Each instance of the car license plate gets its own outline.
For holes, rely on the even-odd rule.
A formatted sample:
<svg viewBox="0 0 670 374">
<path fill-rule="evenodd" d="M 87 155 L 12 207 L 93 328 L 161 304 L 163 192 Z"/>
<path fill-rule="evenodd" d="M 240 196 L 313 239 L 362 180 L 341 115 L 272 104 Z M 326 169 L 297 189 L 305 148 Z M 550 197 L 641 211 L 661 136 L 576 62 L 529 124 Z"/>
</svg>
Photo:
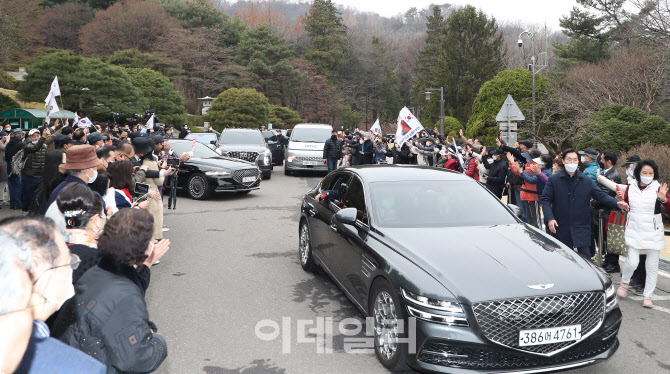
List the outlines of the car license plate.
<svg viewBox="0 0 670 374">
<path fill-rule="evenodd" d="M 318 162 L 314 161 L 303 161 L 303 165 L 310 166 L 315 166 L 319 164 Z"/>
<path fill-rule="evenodd" d="M 242 180 L 243 183 L 247 183 L 254 182 L 256 179 L 256 177 L 251 176 L 249 177 L 244 177 Z"/>
<path fill-rule="evenodd" d="M 549 344 L 572 341 L 581 339 L 581 325 L 571 325 L 569 326 L 550 328 L 527 330 L 520 330 L 519 339 L 519 347 Z"/>
</svg>

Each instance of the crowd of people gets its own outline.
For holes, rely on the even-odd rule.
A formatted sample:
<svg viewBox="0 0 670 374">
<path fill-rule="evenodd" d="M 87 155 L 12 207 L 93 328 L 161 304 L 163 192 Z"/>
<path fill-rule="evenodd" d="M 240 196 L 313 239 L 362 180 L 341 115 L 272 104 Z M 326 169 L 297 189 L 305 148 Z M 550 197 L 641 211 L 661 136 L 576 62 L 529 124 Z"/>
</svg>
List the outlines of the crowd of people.
<svg viewBox="0 0 670 374">
<path fill-rule="evenodd" d="M 170 241 L 164 237 L 162 191 L 169 178 L 175 177 L 180 163 L 188 160 L 190 155 L 185 153 L 178 157 L 170 149 L 169 139 L 173 138 L 173 127 L 111 124 L 104 128 L 56 120 L 53 125 L 27 131 L 5 125 L 0 134 L 2 203 L 18 213 L 0 221 L 0 283 L 0 327 L 3 337 L 0 341 L 0 373 L 29 373 L 74 372 L 89 373 L 150 372 L 158 368 L 167 355 L 167 343 L 149 317 L 144 297 L 151 278 L 151 270 L 170 249 Z"/>
<path fill-rule="evenodd" d="M 598 248 L 604 257 L 603 269 L 609 273 L 622 273 L 622 281 L 617 293 L 624 298 L 629 290 L 643 297 L 643 307 L 653 307 L 651 298 L 657 282 L 660 253 L 665 247 L 664 227 L 661 212 L 662 207 L 670 211 L 668 185 L 659 183 L 659 170 L 655 161 L 632 155 L 622 165 L 626 171 L 626 180 L 622 180 L 617 168 L 619 160 L 615 151 L 587 148 L 582 151 L 567 149 L 554 156 L 542 152 L 529 140 L 521 140 L 514 146 L 504 144 L 502 132 L 494 144 L 485 145 L 482 139 L 467 139 L 460 130 L 458 138 L 442 137 L 437 130 L 424 129 L 404 144 L 393 143 L 393 138 L 356 130 L 340 134 L 335 130 L 324 146 L 323 158 L 330 172 L 338 167 L 371 164 L 414 164 L 444 168 L 463 173 L 486 186 L 496 197 L 518 207 L 520 218 L 525 222 L 552 235 L 590 261 L 595 260 Z M 607 240 L 608 228 L 613 230 L 616 224 L 624 233 L 621 241 Z M 622 269 L 619 264 L 620 255 L 627 258 Z"/>
</svg>

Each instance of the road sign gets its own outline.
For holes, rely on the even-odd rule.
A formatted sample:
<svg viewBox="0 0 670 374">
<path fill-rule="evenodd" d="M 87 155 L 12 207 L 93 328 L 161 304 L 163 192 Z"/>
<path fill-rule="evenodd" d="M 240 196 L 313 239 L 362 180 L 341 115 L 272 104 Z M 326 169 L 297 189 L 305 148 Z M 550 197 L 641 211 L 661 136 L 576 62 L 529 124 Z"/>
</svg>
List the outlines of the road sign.
<svg viewBox="0 0 670 374">
<path fill-rule="evenodd" d="M 505 123 L 500 123 L 499 127 L 500 131 L 507 131 L 508 129 L 514 131 L 518 130 L 517 123 L 509 123 L 511 124 Z"/>
<path fill-rule="evenodd" d="M 520 121 L 526 120 L 522 113 L 520 109 L 515 102 L 511 95 L 508 96 L 497 116 L 496 119 L 497 122 Z"/>
<path fill-rule="evenodd" d="M 510 132 L 506 133 L 503 133 L 503 141 L 508 145 L 514 147 L 518 140 L 518 133 L 516 132 Z"/>
</svg>

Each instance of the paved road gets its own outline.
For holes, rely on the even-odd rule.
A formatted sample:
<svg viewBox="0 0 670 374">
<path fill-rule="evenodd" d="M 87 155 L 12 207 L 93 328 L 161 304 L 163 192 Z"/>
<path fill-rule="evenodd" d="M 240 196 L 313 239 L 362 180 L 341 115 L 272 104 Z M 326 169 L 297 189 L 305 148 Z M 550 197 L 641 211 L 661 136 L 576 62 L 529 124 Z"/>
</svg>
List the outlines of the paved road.
<svg viewBox="0 0 670 374">
<path fill-rule="evenodd" d="M 176 211 L 165 211 L 165 222 L 171 229 L 166 236 L 172 240 L 172 247 L 159 266 L 154 267 L 147 299 L 151 317 L 168 341 L 169 355 L 157 373 L 249 374 L 259 373 L 386 373 L 371 353 L 344 353 L 345 338 L 338 330 L 338 322 L 348 318 L 362 319 L 357 311 L 326 276 L 304 273 L 297 259 L 297 223 L 299 202 L 302 195 L 317 183 L 319 176 L 284 176 L 282 168 L 275 168 L 272 179 L 262 182 L 262 189 L 243 196 L 220 196 L 208 201 L 194 201 L 181 196 Z M 620 335 L 621 347 L 615 356 L 606 362 L 569 373 L 670 373 L 670 294 L 661 290 L 670 291 L 670 279 L 661 276 L 657 295 L 664 299 L 657 301 L 658 309 L 649 311 L 641 307 L 641 301 L 629 299 L 620 300 L 625 319 Z M 309 328 L 332 317 L 332 322 L 323 324 L 334 326 L 333 353 L 323 353 L 323 344 L 298 342 L 298 320 L 305 320 Z M 265 341 L 257 337 L 255 331 L 257 324 L 265 319 L 268 325 L 275 321 L 279 327 L 277 339 Z M 274 332 L 270 326 L 259 331 L 267 336 Z M 8 215 L 10 211 L 6 208 L 0 210 L 0 216 Z M 315 333 L 306 336 L 315 340 Z"/>
</svg>

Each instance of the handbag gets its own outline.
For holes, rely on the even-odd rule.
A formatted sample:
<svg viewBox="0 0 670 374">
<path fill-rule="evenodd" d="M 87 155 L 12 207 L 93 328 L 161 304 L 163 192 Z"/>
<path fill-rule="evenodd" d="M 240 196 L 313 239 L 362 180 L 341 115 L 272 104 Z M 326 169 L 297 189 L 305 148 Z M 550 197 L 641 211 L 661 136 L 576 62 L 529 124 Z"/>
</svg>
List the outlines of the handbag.
<svg viewBox="0 0 670 374">
<path fill-rule="evenodd" d="M 607 251 L 611 254 L 617 254 L 626 257 L 627 255 L 627 249 L 625 239 L 625 225 L 627 217 L 627 212 L 616 211 L 612 211 L 609 218 L 607 228 Z"/>
</svg>

